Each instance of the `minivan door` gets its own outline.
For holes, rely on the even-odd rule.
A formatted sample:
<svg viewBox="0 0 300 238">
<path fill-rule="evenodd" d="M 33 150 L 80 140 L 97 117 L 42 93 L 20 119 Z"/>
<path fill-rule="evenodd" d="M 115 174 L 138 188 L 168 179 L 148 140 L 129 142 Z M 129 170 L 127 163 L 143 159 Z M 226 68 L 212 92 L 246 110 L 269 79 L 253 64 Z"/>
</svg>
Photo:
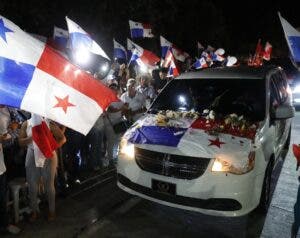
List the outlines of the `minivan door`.
<svg viewBox="0 0 300 238">
<path fill-rule="evenodd" d="M 281 73 L 277 71 L 277 72 L 272 75 L 270 79 L 270 115 L 275 112 L 275 110 L 278 106 L 288 102 L 287 86 L 287 82 Z M 290 119 L 283 119 L 279 120 L 273 120 L 272 123 L 274 125 L 275 129 L 275 153 L 276 157 L 279 156 L 282 149 L 285 143 L 286 139 L 288 135 L 290 124 Z"/>
</svg>

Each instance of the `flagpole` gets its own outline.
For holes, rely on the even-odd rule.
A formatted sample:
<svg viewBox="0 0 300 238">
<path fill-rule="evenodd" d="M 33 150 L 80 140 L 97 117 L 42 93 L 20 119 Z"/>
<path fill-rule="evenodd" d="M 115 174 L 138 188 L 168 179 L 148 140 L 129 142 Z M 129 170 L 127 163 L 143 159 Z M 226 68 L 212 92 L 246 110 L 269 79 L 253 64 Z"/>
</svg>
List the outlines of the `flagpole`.
<svg viewBox="0 0 300 238">
<path fill-rule="evenodd" d="M 260 56 L 261 48 L 260 50 L 261 46 L 261 40 L 259 37 L 259 39 L 256 46 L 255 53 L 253 56 L 253 58 L 252 62 L 254 65 L 260 62 L 258 62 Z"/>
<path fill-rule="evenodd" d="M 130 60 L 127 65 L 128 69 L 131 63 L 131 57 Z"/>
</svg>

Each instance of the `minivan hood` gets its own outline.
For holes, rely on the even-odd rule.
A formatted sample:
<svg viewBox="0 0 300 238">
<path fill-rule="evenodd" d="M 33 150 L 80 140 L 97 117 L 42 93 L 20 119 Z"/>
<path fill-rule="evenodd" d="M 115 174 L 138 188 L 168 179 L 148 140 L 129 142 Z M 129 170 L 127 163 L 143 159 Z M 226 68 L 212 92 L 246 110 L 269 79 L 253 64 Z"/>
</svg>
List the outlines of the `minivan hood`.
<svg viewBox="0 0 300 238">
<path fill-rule="evenodd" d="M 149 114 L 139 120 L 125 133 L 124 138 L 137 147 L 154 151 L 158 151 L 164 153 L 203 158 L 215 158 L 219 157 L 227 159 L 234 163 L 237 167 L 242 166 L 248 161 L 248 156 L 250 152 L 255 150 L 258 147 L 252 142 L 255 135 L 255 130 L 248 133 L 240 133 L 237 131 L 232 131 L 232 133 L 215 132 L 203 127 L 203 123 L 207 124 L 206 119 L 200 118 L 195 119 L 187 118 L 177 118 L 173 120 L 169 120 L 167 124 L 163 125 L 157 121 L 157 115 Z"/>
</svg>

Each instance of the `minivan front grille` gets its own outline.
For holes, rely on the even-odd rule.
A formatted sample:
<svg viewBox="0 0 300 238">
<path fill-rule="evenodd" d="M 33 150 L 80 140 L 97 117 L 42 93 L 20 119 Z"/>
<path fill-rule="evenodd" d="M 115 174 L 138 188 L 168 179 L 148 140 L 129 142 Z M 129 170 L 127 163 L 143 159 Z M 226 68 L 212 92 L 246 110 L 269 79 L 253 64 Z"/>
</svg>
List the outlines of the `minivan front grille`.
<svg viewBox="0 0 300 238">
<path fill-rule="evenodd" d="M 178 195 L 172 195 L 165 193 L 159 192 L 152 189 L 133 182 L 126 177 L 121 174 L 117 174 L 118 182 L 124 186 L 150 197 L 171 203 L 186 206 L 212 210 L 223 211 L 236 211 L 242 209 L 242 205 L 236 200 L 227 198 L 218 198 L 202 199 L 189 197 Z"/>
<path fill-rule="evenodd" d="M 143 170 L 153 173 L 169 177 L 179 178 L 180 179 L 186 179 L 191 180 L 200 177 L 205 171 L 210 161 L 210 158 L 204 158 L 184 156 L 164 153 L 153 151 L 143 149 L 135 147 L 135 159 L 138 166 Z"/>
</svg>

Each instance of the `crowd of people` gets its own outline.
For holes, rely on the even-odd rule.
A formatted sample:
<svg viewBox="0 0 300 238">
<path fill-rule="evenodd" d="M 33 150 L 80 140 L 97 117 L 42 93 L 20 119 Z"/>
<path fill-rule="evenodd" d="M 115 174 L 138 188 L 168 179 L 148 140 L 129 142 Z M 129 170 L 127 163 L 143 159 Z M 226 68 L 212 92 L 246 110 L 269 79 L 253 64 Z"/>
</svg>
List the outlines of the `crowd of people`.
<svg viewBox="0 0 300 238">
<path fill-rule="evenodd" d="M 31 113 L 3 105 L 0 106 L 0 232 L 5 232 L 17 234 L 21 231 L 17 226 L 11 224 L 12 218 L 8 216 L 8 200 L 9 196 L 8 182 L 17 177 L 25 177 L 28 187 L 29 206 L 31 211 L 28 221 L 33 222 L 39 218 L 40 211 L 38 196 L 44 193 L 48 201 L 47 217 L 49 221 L 55 220 L 55 203 L 56 191 L 63 194 L 71 187 L 91 174 L 100 173 L 108 168 L 113 168 L 116 162 L 118 145 L 121 135 L 125 132 L 126 128 L 136 121 L 149 107 L 152 102 L 170 78 L 167 77 L 167 69 L 162 68 L 155 71 L 151 74 L 141 74 L 133 77 L 125 65 L 119 65 L 118 69 L 100 81 L 115 92 L 120 101 L 111 103 L 107 109 L 98 119 L 90 131 L 86 136 L 49 120 L 47 123 L 58 146 L 52 157 L 47 159 L 41 164 L 37 162 L 33 148 Z"/>
</svg>

